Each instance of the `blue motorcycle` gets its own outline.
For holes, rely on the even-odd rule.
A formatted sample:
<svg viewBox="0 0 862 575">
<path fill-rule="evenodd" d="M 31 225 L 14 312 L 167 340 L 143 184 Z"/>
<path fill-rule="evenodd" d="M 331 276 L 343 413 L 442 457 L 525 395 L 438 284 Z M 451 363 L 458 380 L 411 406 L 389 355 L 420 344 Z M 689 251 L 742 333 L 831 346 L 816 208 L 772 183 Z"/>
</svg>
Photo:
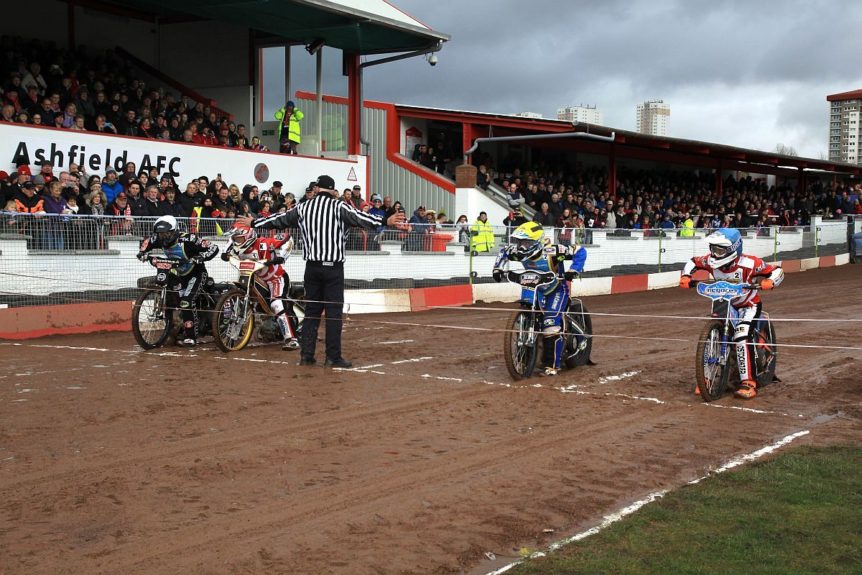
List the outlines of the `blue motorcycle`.
<svg viewBox="0 0 862 575">
<path fill-rule="evenodd" d="M 735 351 L 736 345 L 733 338 L 737 323 L 740 321 L 740 313 L 728 302 L 739 297 L 744 297 L 747 291 L 760 289 L 757 285 L 724 281 L 700 281 L 691 283 L 696 286 L 698 294 L 712 300 L 712 320 L 708 322 L 699 339 L 696 354 L 696 367 L 697 381 L 696 386 L 703 401 L 710 402 L 719 399 L 727 390 L 729 386 L 736 386 L 739 382 Z M 766 312 L 762 312 L 752 327 L 754 331 L 751 351 L 758 388 L 774 381 L 777 362 L 778 349 L 774 328 Z"/>
<path fill-rule="evenodd" d="M 512 314 L 507 323 L 507 329 L 504 334 L 504 359 L 510 375 L 515 381 L 530 378 L 534 371 L 542 342 L 542 324 L 543 314 L 538 293 L 541 288 L 557 281 L 570 281 L 576 272 L 566 272 L 566 276 L 558 277 L 555 273 L 530 270 L 508 270 L 505 277 L 508 281 L 520 285 L 522 289 L 520 304 L 521 309 Z M 582 299 L 570 297 L 569 307 L 564 313 L 563 330 L 564 348 L 562 365 L 570 369 L 589 364 L 592 345 L 592 327 L 591 318 Z"/>
</svg>

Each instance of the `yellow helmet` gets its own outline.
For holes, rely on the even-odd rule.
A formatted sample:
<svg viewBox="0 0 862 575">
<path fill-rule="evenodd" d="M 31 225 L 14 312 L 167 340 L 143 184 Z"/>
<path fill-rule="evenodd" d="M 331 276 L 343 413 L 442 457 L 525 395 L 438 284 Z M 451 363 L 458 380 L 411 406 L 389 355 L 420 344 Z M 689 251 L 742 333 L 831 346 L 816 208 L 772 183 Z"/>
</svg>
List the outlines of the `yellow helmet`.
<svg viewBox="0 0 862 575">
<path fill-rule="evenodd" d="M 516 248 L 516 254 L 522 258 L 531 259 L 539 255 L 543 249 L 544 232 L 542 226 L 535 222 L 527 222 L 519 226 L 511 235 L 511 242 Z"/>
</svg>

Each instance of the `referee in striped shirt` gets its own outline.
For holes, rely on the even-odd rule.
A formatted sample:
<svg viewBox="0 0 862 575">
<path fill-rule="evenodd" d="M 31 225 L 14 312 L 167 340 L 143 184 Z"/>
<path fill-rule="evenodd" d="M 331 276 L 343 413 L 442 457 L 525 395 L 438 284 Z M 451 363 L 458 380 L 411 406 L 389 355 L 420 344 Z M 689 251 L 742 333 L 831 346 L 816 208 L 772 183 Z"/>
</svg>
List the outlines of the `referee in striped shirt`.
<svg viewBox="0 0 862 575">
<path fill-rule="evenodd" d="M 325 311 L 326 321 L 326 367 L 350 368 L 353 364 L 343 358 L 341 346 L 343 303 L 344 299 L 344 263 L 346 234 L 349 226 L 357 226 L 373 229 L 383 224 L 382 218 L 358 210 L 348 203 L 338 199 L 334 179 L 327 175 L 321 175 L 314 186 L 312 198 L 283 213 L 259 219 L 242 218 L 238 221 L 257 228 L 270 229 L 299 228 L 303 242 L 303 255 L 306 262 L 304 285 L 307 300 L 305 317 L 302 328 L 300 365 L 314 365 L 316 361 L 314 357 L 321 314 Z M 395 213 L 386 220 L 386 225 L 395 225 L 405 222 L 404 213 Z"/>
</svg>

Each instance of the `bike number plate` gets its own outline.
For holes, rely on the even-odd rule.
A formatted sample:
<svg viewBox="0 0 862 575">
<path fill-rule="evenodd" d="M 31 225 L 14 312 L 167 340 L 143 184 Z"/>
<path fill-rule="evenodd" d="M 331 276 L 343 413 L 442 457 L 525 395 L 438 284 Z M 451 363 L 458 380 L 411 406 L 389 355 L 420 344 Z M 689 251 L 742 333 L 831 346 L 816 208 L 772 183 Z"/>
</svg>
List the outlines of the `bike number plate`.
<svg viewBox="0 0 862 575">
<path fill-rule="evenodd" d="M 534 273 L 523 273 L 520 278 L 520 286 L 527 288 L 532 288 L 538 285 L 541 280 L 541 275 Z"/>
</svg>

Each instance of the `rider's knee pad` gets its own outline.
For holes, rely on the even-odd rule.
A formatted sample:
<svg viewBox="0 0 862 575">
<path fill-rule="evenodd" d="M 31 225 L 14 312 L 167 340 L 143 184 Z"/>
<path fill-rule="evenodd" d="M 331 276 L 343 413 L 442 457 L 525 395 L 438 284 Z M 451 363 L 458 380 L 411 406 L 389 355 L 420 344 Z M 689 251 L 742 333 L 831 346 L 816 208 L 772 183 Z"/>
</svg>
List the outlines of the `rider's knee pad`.
<svg viewBox="0 0 862 575">
<path fill-rule="evenodd" d="M 557 325 L 551 325 L 549 326 L 544 326 L 542 332 L 544 337 L 554 337 L 558 335 L 561 331 L 561 326 Z"/>
</svg>

